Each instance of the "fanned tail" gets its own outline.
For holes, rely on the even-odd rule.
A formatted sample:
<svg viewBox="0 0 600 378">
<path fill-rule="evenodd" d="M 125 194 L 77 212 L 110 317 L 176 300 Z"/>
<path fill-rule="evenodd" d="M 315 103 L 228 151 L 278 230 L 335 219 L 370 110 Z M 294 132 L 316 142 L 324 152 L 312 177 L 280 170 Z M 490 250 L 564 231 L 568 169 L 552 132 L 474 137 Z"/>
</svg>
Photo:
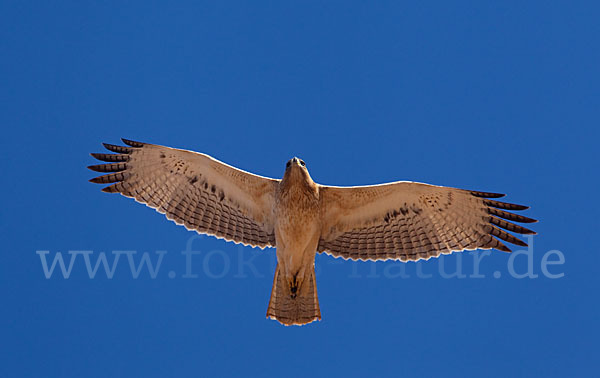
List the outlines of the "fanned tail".
<svg viewBox="0 0 600 378">
<path fill-rule="evenodd" d="M 298 293 L 294 296 L 290 291 L 290 287 L 283 274 L 279 274 L 281 273 L 278 265 L 275 273 L 272 291 L 266 317 L 276 320 L 285 325 L 304 325 L 321 319 L 320 311 L 317 293 L 316 280 L 313 266 L 311 270 L 307 275 Z"/>
</svg>

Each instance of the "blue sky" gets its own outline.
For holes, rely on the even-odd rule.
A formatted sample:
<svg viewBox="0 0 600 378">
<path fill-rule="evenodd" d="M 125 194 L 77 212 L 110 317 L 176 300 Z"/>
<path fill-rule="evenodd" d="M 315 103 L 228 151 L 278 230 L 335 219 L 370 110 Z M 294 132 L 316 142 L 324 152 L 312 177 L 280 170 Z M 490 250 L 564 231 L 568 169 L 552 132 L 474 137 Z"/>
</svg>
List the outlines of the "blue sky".
<svg viewBox="0 0 600 378">
<path fill-rule="evenodd" d="M 0 216 L 3 244 L 0 254 L 0 334 L 0 377 L 213 376 L 345 376 L 590 376 L 598 348 L 597 248 L 598 126 L 600 119 L 600 6 L 591 1 L 326 2 L 57 2 L 1 1 L 0 8 L 0 113 L 4 204 Z M 95 163 L 88 153 L 102 151 L 100 142 L 118 143 L 120 137 L 201 151 L 233 165 L 266 176 L 281 177 L 287 158 L 303 157 L 314 179 L 322 184 L 355 185 L 407 180 L 508 194 L 507 201 L 531 205 L 525 215 L 539 219 L 531 251 L 515 257 L 496 251 L 480 260 L 481 278 L 473 278 L 474 255 L 457 254 L 419 264 L 398 264 L 345 262 L 317 255 L 317 278 L 323 321 L 308 326 L 287 328 L 265 318 L 274 267 L 274 251 L 244 248 L 208 237 L 200 238 L 129 199 L 101 193 L 86 166 Z M 122 255 L 111 280 L 101 268 L 93 279 L 88 275 L 83 254 L 72 251 L 89 251 L 92 263 L 104 252 L 111 263 L 116 251 L 137 251 Z M 68 279 L 56 271 L 46 279 L 41 257 L 51 260 L 60 252 L 68 262 L 69 252 L 76 256 Z M 144 267 L 134 279 L 127 260 L 138 261 L 145 252 L 155 265 L 160 254 L 163 260 L 154 278 Z M 556 249 L 565 261 L 547 269 L 562 278 L 548 278 L 541 269 L 544 256 Z M 187 243 L 194 252 L 192 278 L 184 278 Z M 450 272 L 461 266 L 467 278 L 447 277 L 439 271 Z M 537 278 L 516 278 L 509 268 L 520 274 L 531 268 Z"/>
</svg>

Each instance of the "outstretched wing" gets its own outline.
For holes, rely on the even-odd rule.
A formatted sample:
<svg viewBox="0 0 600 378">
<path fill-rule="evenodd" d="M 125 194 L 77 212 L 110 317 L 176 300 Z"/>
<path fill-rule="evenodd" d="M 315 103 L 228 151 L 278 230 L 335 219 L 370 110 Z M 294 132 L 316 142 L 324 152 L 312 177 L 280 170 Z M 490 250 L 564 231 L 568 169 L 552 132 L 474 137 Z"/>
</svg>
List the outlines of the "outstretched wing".
<svg viewBox="0 0 600 378">
<path fill-rule="evenodd" d="M 275 246 L 275 239 L 272 213 L 274 202 L 274 195 L 278 180 L 258 176 L 238 169 L 218 161 L 204 154 L 155 145 L 131 141 L 123 139 L 127 147 L 104 144 L 105 148 L 117 154 L 91 153 L 94 158 L 110 163 L 90 166 L 91 170 L 111 173 L 89 180 L 95 183 L 112 183 L 101 190 L 105 192 L 122 194 L 155 209 L 159 212 L 165 214 L 167 218 L 192 230 L 247 245 L 260 247 Z"/>
<path fill-rule="evenodd" d="M 321 186 L 320 191 L 323 225 L 318 251 L 352 260 L 381 260 L 394 259 L 404 261 L 426 259 L 455 251 L 493 248 L 508 252 L 512 251 L 496 238 L 521 246 L 528 245 L 502 229 L 522 234 L 535 234 L 535 232 L 506 220 L 528 223 L 537 221 L 506 210 L 523 210 L 529 207 L 496 201 L 490 198 L 500 198 L 502 194 L 480 192 L 409 182 L 396 182 L 390 184 L 356 187 L 341 187 Z"/>
</svg>

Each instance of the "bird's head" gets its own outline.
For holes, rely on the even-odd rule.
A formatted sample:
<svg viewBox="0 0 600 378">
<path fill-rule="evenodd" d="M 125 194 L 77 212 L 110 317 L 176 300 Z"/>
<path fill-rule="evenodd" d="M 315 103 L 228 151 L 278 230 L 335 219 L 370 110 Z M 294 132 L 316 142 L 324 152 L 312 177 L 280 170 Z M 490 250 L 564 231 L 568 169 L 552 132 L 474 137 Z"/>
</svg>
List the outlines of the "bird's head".
<svg viewBox="0 0 600 378">
<path fill-rule="evenodd" d="M 296 157 L 294 157 L 288 161 L 287 160 L 284 178 L 295 180 L 299 179 L 313 183 L 309 174 L 305 163 L 303 160 Z"/>
</svg>

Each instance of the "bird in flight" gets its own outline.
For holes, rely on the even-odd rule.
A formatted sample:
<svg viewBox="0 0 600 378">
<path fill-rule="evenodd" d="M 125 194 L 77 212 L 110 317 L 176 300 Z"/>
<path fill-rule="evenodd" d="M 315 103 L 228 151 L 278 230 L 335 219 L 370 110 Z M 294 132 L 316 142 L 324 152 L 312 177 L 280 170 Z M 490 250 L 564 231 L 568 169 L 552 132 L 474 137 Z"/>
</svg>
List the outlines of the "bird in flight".
<svg viewBox="0 0 600 378">
<path fill-rule="evenodd" d="M 367 186 L 344 187 L 320 185 L 313 181 L 303 160 L 295 157 L 287 162 L 282 180 L 263 177 L 233 167 L 201 153 L 123 139 L 126 146 L 103 144 L 113 154 L 91 153 L 93 157 L 107 163 L 89 166 L 91 170 L 108 173 L 90 180 L 94 183 L 110 184 L 101 191 L 122 194 L 157 210 L 169 219 L 194 231 L 253 247 L 276 247 L 277 263 L 267 316 L 285 325 L 302 325 L 321 319 L 314 268 L 316 252 L 354 260 L 387 260 L 416 261 L 458 251 L 481 249 L 495 249 L 507 252 L 511 251 L 502 241 L 521 246 L 528 245 L 505 230 L 520 234 L 535 234 L 535 232 L 512 222 L 531 223 L 537 221 L 508 211 L 524 210 L 529 207 L 497 201 L 503 194 L 459 189 L 406 181 Z"/>
</svg>

